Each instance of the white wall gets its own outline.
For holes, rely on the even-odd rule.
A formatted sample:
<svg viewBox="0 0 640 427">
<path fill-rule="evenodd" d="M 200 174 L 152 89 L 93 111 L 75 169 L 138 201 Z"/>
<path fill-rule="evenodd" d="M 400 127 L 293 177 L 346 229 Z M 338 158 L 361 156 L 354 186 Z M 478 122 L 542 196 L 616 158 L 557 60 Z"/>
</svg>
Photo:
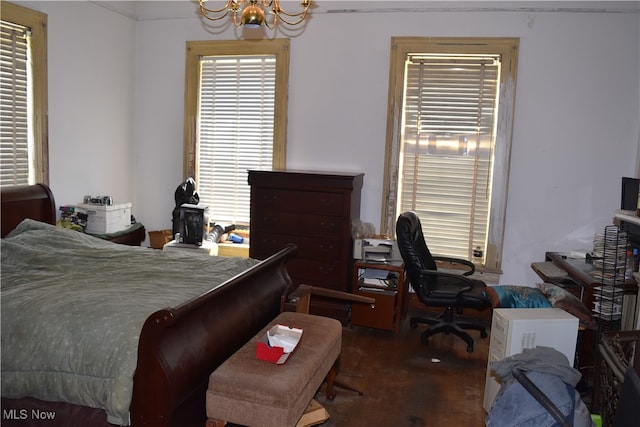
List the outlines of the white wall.
<svg viewBox="0 0 640 427">
<path fill-rule="evenodd" d="M 48 14 L 49 139 L 50 183 L 58 205 L 78 203 L 85 194 L 99 195 L 110 194 L 117 201 L 129 201 L 134 195 L 132 157 L 133 150 L 134 110 L 133 100 L 135 21 L 86 2 L 19 2 Z"/>
<path fill-rule="evenodd" d="M 472 2 L 473 8 L 429 7 L 433 3 L 412 1 L 413 12 L 384 11 L 356 13 L 322 13 L 338 3 L 322 2 L 303 33 L 291 39 L 287 165 L 292 168 L 363 171 L 365 175 L 361 212 L 362 220 L 380 224 L 386 119 L 390 37 L 395 36 L 436 36 L 521 37 L 502 280 L 503 284 L 532 284 L 539 280 L 530 268 L 530 262 L 543 260 L 545 251 L 590 248 L 593 234 L 609 224 L 619 203 L 621 176 L 636 176 L 640 128 L 640 15 L 636 12 L 619 13 L 620 8 L 599 12 L 582 8 L 573 12 L 521 7 L 522 3 L 500 2 L 500 10 L 482 9 L 482 2 Z M 60 204 L 77 202 L 83 194 L 110 193 L 117 199 L 129 197 L 134 204 L 134 214 L 149 230 L 170 228 L 174 189 L 182 180 L 184 69 L 185 41 L 236 38 L 233 29 L 218 31 L 207 30 L 193 8 L 176 19 L 133 20 L 86 2 L 25 2 L 49 14 L 50 128 L 51 184 Z M 177 7 L 173 2 L 158 2 L 153 7 Z M 375 6 L 396 6 L 394 2 L 375 2 Z M 82 54 L 72 54 L 71 48 L 81 49 Z"/>
</svg>

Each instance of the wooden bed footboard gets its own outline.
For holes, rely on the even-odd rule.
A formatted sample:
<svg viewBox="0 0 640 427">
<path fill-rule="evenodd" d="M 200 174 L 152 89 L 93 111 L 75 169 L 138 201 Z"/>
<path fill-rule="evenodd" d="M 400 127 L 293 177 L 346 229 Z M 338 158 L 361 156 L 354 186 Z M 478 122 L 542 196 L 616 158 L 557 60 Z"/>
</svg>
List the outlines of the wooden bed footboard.
<svg viewBox="0 0 640 427">
<path fill-rule="evenodd" d="M 203 425 L 206 419 L 205 406 L 205 393 L 210 373 L 280 313 L 283 295 L 288 295 L 294 287 L 285 267 L 288 259 L 294 255 L 297 249 L 294 245 L 289 245 L 279 252 L 214 289 L 182 305 L 157 311 L 147 319 L 141 331 L 130 413 L 132 427 L 151 426 L 155 427 Z M 53 194 L 45 184 L 1 189 L 2 238 L 25 218 L 29 218 L 52 224 L 56 222 L 56 208 Z M 57 418 L 51 426 L 90 425 L 106 425 L 104 411 L 70 404 L 50 402 Z M 43 408 L 50 403 L 31 399 L 3 399 L 1 407 L 18 411 L 27 408 Z M 23 427 L 32 425 L 24 420 L 18 420 L 13 424 Z"/>
<path fill-rule="evenodd" d="M 286 260 L 297 251 L 295 245 L 289 245 L 276 254 L 217 288 L 192 301 L 177 307 L 158 311 L 149 317 L 145 323 L 140 338 L 131 409 L 132 426 L 178 426 L 191 425 L 190 418 L 195 423 L 206 420 L 204 400 L 209 375 L 218 366 L 242 346 L 280 312 L 281 296 L 289 292 L 293 284 L 285 268 Z"/>
</svg>

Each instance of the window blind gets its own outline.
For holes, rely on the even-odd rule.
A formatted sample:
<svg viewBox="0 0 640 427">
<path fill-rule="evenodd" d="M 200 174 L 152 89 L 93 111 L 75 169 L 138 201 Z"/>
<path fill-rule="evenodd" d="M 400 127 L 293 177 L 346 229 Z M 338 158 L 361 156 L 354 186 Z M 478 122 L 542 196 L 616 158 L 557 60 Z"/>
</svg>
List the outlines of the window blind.
<svg viewBox="0 0 640 427">
<path fill-rule="evenodd" d="M 398 212 L 413 210 L 419 215 L 431 251 L 438 254 L 471 259 L 474 247 L 486 248 L 491 196 L 492 160 L 494 147 L 500 68 L 499 56 L 422 54 L 408 55 L 405 65 L 405 85 L 401 147 Z"/>
<path fill-rule="evenodd" d="M 237 224 L 250 223 L 250 188 L 247 182 L 247 170 L 272 168 L 273 157 L 276 66 L 276 58 L 272 55 L 259 56 L 222 57 L 202 57 L 200 61 L 200 80 L 197 151 L 197 167 L 196 180 L 201 203 L 209 206 L 210 220 Z"/>
<path fill-rule="evenodd" d="M 29 103 L 28 80 L 29 76 L 28 39 L 29 33 L 26 27 L 2 21 L 0 25 L 0 166 L 0 186 L 28 184 L 32 181 L 33 168 L 29 166 L 34 156 L 30 151 L 32 145 L 29 132 Z"/>
</svg>

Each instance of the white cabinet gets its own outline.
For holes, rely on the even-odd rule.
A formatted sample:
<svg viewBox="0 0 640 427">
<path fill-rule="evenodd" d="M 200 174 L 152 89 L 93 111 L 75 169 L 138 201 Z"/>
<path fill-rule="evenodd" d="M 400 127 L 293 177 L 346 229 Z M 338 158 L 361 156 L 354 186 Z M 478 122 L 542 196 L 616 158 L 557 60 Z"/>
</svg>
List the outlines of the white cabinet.
<svg viewBox="0 0 640 427">
<path fill-rule="evenodd" d="M 490 363 L 523 352 L 523 350 L 539 346 L 552 347 L 565 355 L 572 366 L 574 362 L 577 339 L 578 325 L 579 319 L 559 308 L 537 308 L 533 309 L 494 309 L 493 313 L 483 407 L 488 413 L 501 386 L 501 381 L 490 368 Z"/>
</svg>

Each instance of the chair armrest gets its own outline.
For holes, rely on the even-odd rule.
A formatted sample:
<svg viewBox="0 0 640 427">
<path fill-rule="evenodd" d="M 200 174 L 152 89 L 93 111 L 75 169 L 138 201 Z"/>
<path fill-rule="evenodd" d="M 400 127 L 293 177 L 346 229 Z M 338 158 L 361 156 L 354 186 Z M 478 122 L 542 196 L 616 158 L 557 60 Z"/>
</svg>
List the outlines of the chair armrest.
<svg viewBox="0 0 640 427">
<path fill-rule="evenodd" d="M 453 264 L 462 264 L 469 269 L 461 275 L 467 276 L 471 275 L 475 273 L 475 265 L 471 262 L 465 259 L 456 258 L 444 256 L 433 256 L 434 261 L 440 261 L 447 262 Z"/>
<path fill-rule="evenodd" d="M 420 270 L 420 276 L 422 277 L 427 276 L 446 277 L 455 279 L 461 282 L 461 286 L 457 293 L 459 294 L 467 291 L 471 289 L 473 285 L 471 279 L 470 279 L 463 275 L 459 274 L 444 272 L 436 270 L 428 270 Z"/>
<path fill-rule="evenodd" d="M 371 304 L 373 308 L 375 304 L 375 299 L 373 298 L 362 296 L 340 291 L 307 285 L 303 284 L 290 293 L 283 302 L 281 309 L 281 311 L 291 311 L 307 313 L 309 312 L 310 300 L 311 296 L 314 295 L 335 299 L 357 303 Z"/>
</svg>

